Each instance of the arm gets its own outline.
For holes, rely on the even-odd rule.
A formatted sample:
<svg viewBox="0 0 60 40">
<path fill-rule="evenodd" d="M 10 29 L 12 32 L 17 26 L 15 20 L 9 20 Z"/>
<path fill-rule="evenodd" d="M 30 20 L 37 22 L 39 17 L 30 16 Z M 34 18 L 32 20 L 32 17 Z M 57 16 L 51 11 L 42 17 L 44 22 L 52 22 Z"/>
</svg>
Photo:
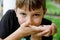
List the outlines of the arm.
<svg viewBox="0 0 60 40">
<path fill-rule="evenodd" d="M 53 36 L 51 35 L 54 35 L 56 32 L 56 26 L 52 24 L 51 25 L 45 26 L 44 29 L 45 31 L 38 33 L 36 34 L 38 34 L 35 38 L 36 33 L 35 35 L 30 35 L 33 37 L 30 39 L 35 40 L 41 40 L 38 38 L 42 38 L 42 40 L 53 40 Z M 42 35 L 42 37 L 37 37 L 41 35 Z M 48 30 L 46 32 L 46 30 L 47 28 Z M 43 29 L 43 28 L 42 27 L 42 29 Z M 51 33 L 51 31 L 52 31 L 52 32 Z M 45 29 L 45 28 L 46 28 L 46 29 Z"/>
<path fill-rule="evenodd" d="M 39 37 L 31 36 L 31 40 L 42 40 L 42 37 Z"/>
<path fill-rule="evenodd" d="M 22 34 L 20 30 L 21 29 L 18 29 L 10 35 L 4 39 L 5 40 L 21 40 L 22 36 Z M 3 40 L 3 39 L 0 38 L 0 40 Z"/>
<path fill-rule="evenodd" d="M 12 26 L 10 23 L 12 21 L 10 15 L 12 14 L 11 11 L 12 10 L 8 10 L 4 16 L 2 18 L 0 22 L 0 38 L 6 40 L 4 39 L 12 33 L 11 31 L 10 30 L 12 29 L 9 29 L 13 27 Z M 13 35 L 14 34 L 12 34 L 11 38 Z M 10 20 L 11 20 L 11 21 L 10 22 Z"/>
<path fill-rule="evenodd" d="M 3 40 L 21 40 L 22 36 L 22 30 L 21 32 L 19 27 L 18 29 L 6 38 Z"/>
<path fill-rule="evenodd" d="M 17 40 L 21 39 L 24 35 L 25 30 L 23 33 L 24 28 L 22 31 L 21 28 L 18 28 L 17 30 L 5 39 L 6 40 L 10 39 L 11 40 Z M 31 36 L 31 40 L 42 40 L 42 37 L 39 36 L 37 37 L 33 35 Z M 51 39 L 52 40 L 52 38 L 53 37 L 48 35 L 48 37 L 45 37 L 45 39 L 50 40 Z M 42 34 L 46 35 L 44 31 Z M 48 27 L 47 28 L 50 28 L 48 29 L 49 31 L 50 29 L 51 28 L 49 27 Z M 48 34 L 49 32 L 47 30 L 47 32 Z M 26 35 L 28 35 L 27 33 Z M 46 28 L 46 25 L 45 27 Z M 45 30 L 45 29 L 44 28 L 44 30 Z M 27 32 L 27 31 L 26 30 L 26 32 Z M 16 37 L 15 38 L 15 36 L 16 36 Z M 44 39 L 44 38 L 43 38 L 43 39 Z"/>
<path fill-rule="evenodd" d="M 10 34 L 9 31 L 9 25 L 8 27 L 9 23 L 9 19 L 10 11 L 7 11 L 6 13 L 2 18 L 0 22 L 0 38 L 4 39 L 5 38 Z"/>
<path fill-rule="evenodd" d="M 25 27 L 29 24 L 27 23 L 23 23 L 18 29 L 9 36 L 3 40 L 18 40 L 25 36 L 28 36 L 32 34 L 32 33 L 36 33 L 37 30 L 34 29 L 35 27 L 32 28 L 31 26 L 27 27 Z M 39 39 L 40 39 L 40 38 L 39 37 Z"/>
<path fill-rule="evenodd" d="M 4 40 L 2 39 L 0 38 L 0 40 Z"/>
</svg>

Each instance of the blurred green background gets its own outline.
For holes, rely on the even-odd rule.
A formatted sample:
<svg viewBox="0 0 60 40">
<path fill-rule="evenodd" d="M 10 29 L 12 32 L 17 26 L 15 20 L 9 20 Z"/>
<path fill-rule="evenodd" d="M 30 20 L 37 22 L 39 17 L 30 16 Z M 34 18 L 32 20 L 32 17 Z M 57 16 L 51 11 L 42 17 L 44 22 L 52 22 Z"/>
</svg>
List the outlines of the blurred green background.
<svg viewBox="0 0 60 40">
<path fill-rule="evenodd" d="M 56 34 L 54 36 L 53 40 L 60 40 L 60 0 L 46 0 L 46 5 L 47 11 L 45 17 L 46 18 L 52 21 L 52 22 L 56 24 L 58 30 Z M 2 7 L 3 4 L 4 3 L 0 1 L 0 20 L 3 14 L 3 8 L 2 10 L 3 6 Z"/>
<path fill-rule="evenodd" d="M 53 40 L 60 40 L 60 0 L 46 0 L 46 4 L 47 12 L 46 11 L 47 15 L 46 13 L 45 18 L 46 18 L 50 20 L 54 23 L 56 24 L 58 32 L 57 30 L 57 32 L 54 36 Z"/>
</svg>

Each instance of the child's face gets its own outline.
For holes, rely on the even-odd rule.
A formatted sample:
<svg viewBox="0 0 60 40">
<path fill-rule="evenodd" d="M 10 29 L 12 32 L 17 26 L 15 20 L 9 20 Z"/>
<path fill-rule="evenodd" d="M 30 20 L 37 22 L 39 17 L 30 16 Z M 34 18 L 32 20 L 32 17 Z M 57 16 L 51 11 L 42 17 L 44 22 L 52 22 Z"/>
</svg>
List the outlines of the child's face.
<svg viewBox="0 0 60 40">
<path fill-rule="evenodd" d="M 18 21 L 20 25 L 26 22 L 30 25 L 39 26 L 41 24 L 43 16 L 44 16 L 43 12 L 43 8 L 41 7 L 40 9 L 34 10 L 30 9 L 32 10 L 30 12 L 29 9 L 27 7 L 23 7 L 23 8 L 20 9 L 20 8 L 15 9 L 17 10 L 16 13 L 18 20 Z"/>
</svg>

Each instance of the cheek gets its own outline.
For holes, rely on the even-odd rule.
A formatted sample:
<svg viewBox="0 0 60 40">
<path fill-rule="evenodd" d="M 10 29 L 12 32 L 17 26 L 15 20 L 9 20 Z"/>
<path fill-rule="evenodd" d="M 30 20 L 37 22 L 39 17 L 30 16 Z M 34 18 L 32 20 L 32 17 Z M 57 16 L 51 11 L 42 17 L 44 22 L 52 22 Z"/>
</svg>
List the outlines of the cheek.
<svg viewBox="0 0 60 40">
<path fill-rule="evenodd" d="M 18 21 L 20 25 L 25 22 L 25 17 L 23 17 L 19 15 L 17 16 L 18 20 Z"/>
<path fill-rule="evenodd" d="M 35 25 L 40 25 L 42 21 L 42 18 L 34 18 L 33 21 Z"/>
<path fill-rule="evenodd" d="M 19 25 L 20 24 L 21 24 L 25 21 L 21 18 L 18 18 Z"/>
</svg>

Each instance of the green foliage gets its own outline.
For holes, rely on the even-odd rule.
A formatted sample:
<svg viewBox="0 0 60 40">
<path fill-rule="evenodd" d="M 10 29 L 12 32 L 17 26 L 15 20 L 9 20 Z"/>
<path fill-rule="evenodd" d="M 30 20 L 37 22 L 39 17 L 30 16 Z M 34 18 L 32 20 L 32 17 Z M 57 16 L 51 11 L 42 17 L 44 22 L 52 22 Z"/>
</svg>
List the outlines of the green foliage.
<svg viewBox="0 0 60 40">
<path fill-rule="evenodd" d="M 60 8 L 57 7 L 53 2 L 49 1 L 46 2 L 47 13 L 51 14 L 55 14 L 60 15 Z"/>
<path fill-rule="evenodd" d="M 50 16 L 46 16 L 44 17 L 50 20 L 54 23 L 56 24 L 58 32 L 57 30 L 57 32 L 54 36 L 54 40 L 60 40 L 60 17 L 54 17 L 56 16 L 52 17 Z"/>
</svg>

